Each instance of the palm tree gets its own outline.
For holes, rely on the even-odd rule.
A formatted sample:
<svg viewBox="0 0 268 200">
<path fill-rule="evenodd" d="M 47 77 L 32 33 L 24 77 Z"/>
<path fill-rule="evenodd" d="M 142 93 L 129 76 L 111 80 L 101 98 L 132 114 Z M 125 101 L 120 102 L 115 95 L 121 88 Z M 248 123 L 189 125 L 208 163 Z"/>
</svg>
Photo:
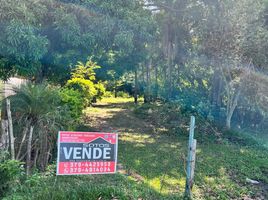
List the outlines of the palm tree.
<svg viewBox="0 0 268 200">
<path fill-rule="evenodd" d="M 69 115 L 68 108 L 62 104 L 59 94 L 59 90 L 46 84 L 35 84 L 29 83 L 24 85 L 19 88 L 15 89 L 16 94 L 11 97 L 12 110 L 15 115 L 14 117 L 17 122 L 22 128 L 22 133 L 20 146 L 19 146 L 17 155 L 17 159 L 24 160 L 26 155 L 26 170 L 28 176 L 29 175 L 32 164 L 37 165 L 41 170 L 45 170 L 48 162 L 50 153 L 52 149 L 56 136 L 55 134 L 50 134 L 61 128 L 68 117 Z M 28 138 L 27 145 L 24 145 L 26 138 Z M 23 154 L 21 149 L 26 149 L 26 152 Z M 32 161 L 32 157 L 34 158 Z"/>
</svg>

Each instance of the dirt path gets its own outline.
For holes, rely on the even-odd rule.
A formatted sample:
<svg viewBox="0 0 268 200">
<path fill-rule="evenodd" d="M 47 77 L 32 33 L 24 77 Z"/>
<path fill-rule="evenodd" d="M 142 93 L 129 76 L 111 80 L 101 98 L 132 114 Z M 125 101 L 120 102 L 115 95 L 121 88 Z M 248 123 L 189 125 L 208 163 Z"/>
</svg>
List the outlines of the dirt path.
<svg viewBox="0 0 268 200">
<path fill-rule="evenodd" d="M 150 125 L 148 125 L 142 120 L 134 116 L 131 109 L 127 107 L 134 103 L 109 103 L 98 103 L 94 105 L 86 110 L 86 115 L 84 119 L 86 123 L 85 126 L 90 127 L 93 131 L 114 132 L 118 132 L 121 137 L 134 132 L 136 133 L 151 132 L 153 131 Z M 130 169 L 126 169 L 121 163 L 118 163 L 117 168 L 118 168 L 118 172 L 127 176 L 131 176 L 134 181 L 138 182 L 143 182 L 144 178 L 139 174 Z"/>
<path fill-rule="evenodd" d="M 144 132 L 148 133 L 153 131 L 151 125 L 143 121 L 145 120 L 140 119 L 133 115 L 132 110 L 130 106 L 133 103 L 129 102 L 130 103 L 98 103 L 91 107 L 86 110 L 86 116 L 84 120 L 86 122 L 85 126 L 92 127 L 97 131 L 104 131 L 127 132 L 136 132 L 140 133 Z"/>
</svg>

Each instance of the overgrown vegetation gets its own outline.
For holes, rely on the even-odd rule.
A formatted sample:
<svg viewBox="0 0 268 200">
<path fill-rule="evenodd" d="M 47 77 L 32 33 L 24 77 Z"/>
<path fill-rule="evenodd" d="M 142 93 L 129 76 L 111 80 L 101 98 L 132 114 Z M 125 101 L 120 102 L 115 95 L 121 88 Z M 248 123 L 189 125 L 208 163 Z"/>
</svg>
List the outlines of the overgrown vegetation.
<svg viewBox="0 0 268 200">
<path fill-rule="evenodd" d="M 67 82 L 69 86 L 83 91 L 83 96 L 86 104 L 100 97 L 105 90 L 101 81 L 107 81 L 107 87 L 116 96 L 119 91 L 127 92 L 135 98 L 143 95 L 145 103 L 160 100 L 169 102 L 175 100 L 191 109 L 194 109 L 205 117 L 223 124 L 228 128 L 235 127 L 257 129 L 266 129 L 267 119 L 267 67 L 266 38 L 268 34 L 267 27 L 267 0 L 211 1 L 189 1 L 177 0 L 172 2 L 155 0 L 142 2 L 133 0 L 109 2 L 87 0 L 82 2 L 61 0 L 41 1 L 25 0 L 21 4 L 17 0 L 10 3 L 2 0 L 0 9 L 3 28 L 0 40 L 0 75 L 4 81 L 14 75 L 21 75 L 37 82 L 48 80 L 54 83 L 63 85 Z M 78 64 L 87 68 L 101 65 L 101 69 L 95 68 L 98 73 L 93 87 L 91 79 L 74 76 L 73 65 L 78 61 L 83 61 Z M 86 61 L 89 55 L 92 61 Z M 73 77 L 69 80 L 71 71 Z"/>
<path fill-rule="evenodd" d="M 3 198 L 6 194 L 11 193 L 16 191 L 17 187 L 14 187 L 14 185 L 19 184 L 24 177 L 25 173 L 24 172 L 23 163 L 16 160 L 3 160 L 1 157 L 0 162 L 0 178 L 1 176 L 0 185 L 0 198 Z"/>
<path fill-rule="evenodd" d="M 196 116 L 196 137 L 198 141 L 198 155 L 196 181 L 194 192 L 195 199 L 222 199 L 261 198 L 266 193 L 260 190 L 267 190 L 268 104 L 268 53 L 268 0 L 262 0 L 172 0 L 115 0 L 111 1 L 91 0 L 0 0 L 0 79 L 5 82 L 0 84 L 0 98 L 2 106 L 0 144 L 0 170 L 0 196 L 9 199 L 60 199 L 83 199 L 87 198 L 100 199 L 178 199 L 182 197 L 185 180 L 184 167 L 190 115 Z M 92 177 L 75 177 L 76 185 L 72 186 L 69 177 L 55 178 L 52 164 L 56 159 L 56 137 L 59 130 L 110 131 L 116 129 L 120 130 L 120 160 L 123 170 L 123 175 Z M 259 184 L 255 186 L 248 185 L 247 178 L 259 180 Z M 19 80 L 12 82 L 11 77 L 23 78 L 26 83 L 21 85 Z M 58 191 L 50 193 L 56 186 Z M 8 89 L 14 83 L 14 89 Z"/>
<path fill-rule="evenodd" d="M 16 130 L 15 134 L 16 140 L 15 145 L 16 159 L 27 162 L 27 173 L 30 173 L 30 169 L 33 167 L 37 167 L 43 171 L 44 171 L 48 163 L 51 159 L 51 153 L 55 147 L 57 135 L 56 136 L 57 131 L 64 128 L 68 129 L 72 127 L 73 121 L 68 105 L 63 104 L 60 97 L 59 89 L 46 84 L 33 84 L 29 83 L 22 86 L 16 90 L 16 94 L 10 97 L 12 107 L 13 119 Z"/>
<path fill-rule="evenodd" d="M 157 105 L 141 105 L 137 107 L 128 99 L 117 99 L 111 98 L 102 100 L 99 107 L 87 108 L 85 122 L 90 127 L 83 127 L 94 131 L 100 128 L 117 130 L 120 134 L 119 147 L 119 174 L 113 175 L 78 176 L 72 177 L 55 177 L 55 165 L 51 166 L 45 174 L 35 174 L 17 188 L 15 193 L 8 195 L 6 199 L 16 198 L 21 199 L 44 199 L 48 196 L 52 199 L 81 199 L 94 198 L 110 199 L 114 198 L 123 199 L 182 199 L 185 185 L 185 172 L 186 152 L 188 140 L 188 133 L 187 129 L 190 113 L 179 113 L 180 108 L 174 109 L 174 105 L 167 105 L 163 106 Z M 198 141 L 195 183 L 193 190 L 194 199 L 216 199 L 265 198 L 265 192 L 268 182 L 267 177 L 268 151 L 263 144 L 248 138 L 241 134 L 233 132 L 219 132 L 214 125 L 209 123 L 204 127 L 204 121 L 199 117 L 195 135 Z M 252 185 L 246 181 L 247 178 L 261 181 L 260 185 Z M 155 123 L 167 114 L 168 119 L 162 123 Z M 178 124 L 171 121 L 179 119 Z M 134 122 L 129 125 L 129 121 Z"/>
</svg>

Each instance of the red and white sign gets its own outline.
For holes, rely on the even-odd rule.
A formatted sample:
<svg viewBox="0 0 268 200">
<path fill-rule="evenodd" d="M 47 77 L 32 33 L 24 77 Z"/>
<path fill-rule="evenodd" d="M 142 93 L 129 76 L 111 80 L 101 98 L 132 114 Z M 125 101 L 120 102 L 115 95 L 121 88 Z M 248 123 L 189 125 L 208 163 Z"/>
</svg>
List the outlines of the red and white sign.
<svg viewBox="0 0 268 200">
<path fill-rule="evenodd" d="M 91 174 L 108 174 L 116 172 L 117 154 L 118 142 L 118 135 L 114 133 L 83 132 L 72 132 L 60 131 L 58 135 L 58 148 L 57 171 L 57 175 L 68 175 Z"/>
</svg>

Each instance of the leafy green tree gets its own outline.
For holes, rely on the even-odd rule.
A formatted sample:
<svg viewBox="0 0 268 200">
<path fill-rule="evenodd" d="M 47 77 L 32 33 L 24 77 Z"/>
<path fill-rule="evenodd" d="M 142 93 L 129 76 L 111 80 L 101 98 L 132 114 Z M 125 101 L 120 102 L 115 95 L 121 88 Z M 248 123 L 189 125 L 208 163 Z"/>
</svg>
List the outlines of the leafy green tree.
<svg viewBox="0 0 268 200">
<path fill-rule="evenodd" d="M 145 38 L 151 37 L 152 33 L 146 30 L 150 29 L 150 12 L 144 10 L 139 1 L 115 1 L 111 2 L 107 1 L 61 1 L 51 0 L 47 1 L 21 0 L 23 1 L 15 0 L 11 2 L 2 0 L 0 3 L 0 10 L 1 14 L 0 19 L 3 31 L 0 34 L 0 58 L 8 59 L 11 64 L 7 65 L 0 65 L 3 72 L 12 71 L 32 78 L 38 82 L 45 78 L 62 84 L 68 77 L 72 65 L 78 60 L 85 60 L 90 55 L 103 60 L 109 52 L 113 52 L 116 57 L 129 56 L 144 47 L 144 41 L 149 40 Z M 125 69 L 125 65 L 119 64 Z M 104 62 L 110 62 L 104 59 Z"/>
<path fill-rule="evenodd" d="M 218 105 L 222 107 L 226 107 L 226 125 L 229 129 L 231 126 L 231 119 L 237 106 L 239 101 L 242 97 L 248 94 L 241 94 L 241 88 L 245 86 L 247 82 L 245 82 L 244 74 L 248 74 L 252 58 L 249 54 L 245 54 L 246 48 L 249 44 L 253 46 L 249 39 L 251 34 L 255 34 L 255 30 L 261 27 L 257 22 L 263 9 L 262 2 L 240 0 L 235 2 L 231 1 L 217 2 L 214 9 L 214 16 L 217 15 L 217 19 L 218 24 L 206 27 L 213 30 L 212 34 L 210 30 L 209 40 L 206 39 L 205 51 L 209 52 L 210 56 L 210 59 L 214 60 L 213 66 L 215 66 L 214 75 L 214 84 L 217 87 L 212 87 L 212 104 Z M 223 102 L 224 98 L 228 99 L 224 102 Z M 215 104 L 216 101 L 220 102 Z M 224 25 L 226 28 L 222 28 Z"/>
<path fill-rule="evenodd" d="M 71 88 L 77 91 L 79 91 L 84 99 L 84 106 L 88 106 L 89 105 L 97 99 L 100 99 L 103 94 L 105 93 L 105 89 L 104 85 L 100 82 L 96 81 L 95 75 L 96 76 L 95 70 L 101 68 L 97 64 L 89 59 L 85 64 L 81 62 L 78 62 L 75 69 L 72 71 L 71 75 L 71 79 L 67 81 L 66 86 L 66 87 Z"/>
</svg>

